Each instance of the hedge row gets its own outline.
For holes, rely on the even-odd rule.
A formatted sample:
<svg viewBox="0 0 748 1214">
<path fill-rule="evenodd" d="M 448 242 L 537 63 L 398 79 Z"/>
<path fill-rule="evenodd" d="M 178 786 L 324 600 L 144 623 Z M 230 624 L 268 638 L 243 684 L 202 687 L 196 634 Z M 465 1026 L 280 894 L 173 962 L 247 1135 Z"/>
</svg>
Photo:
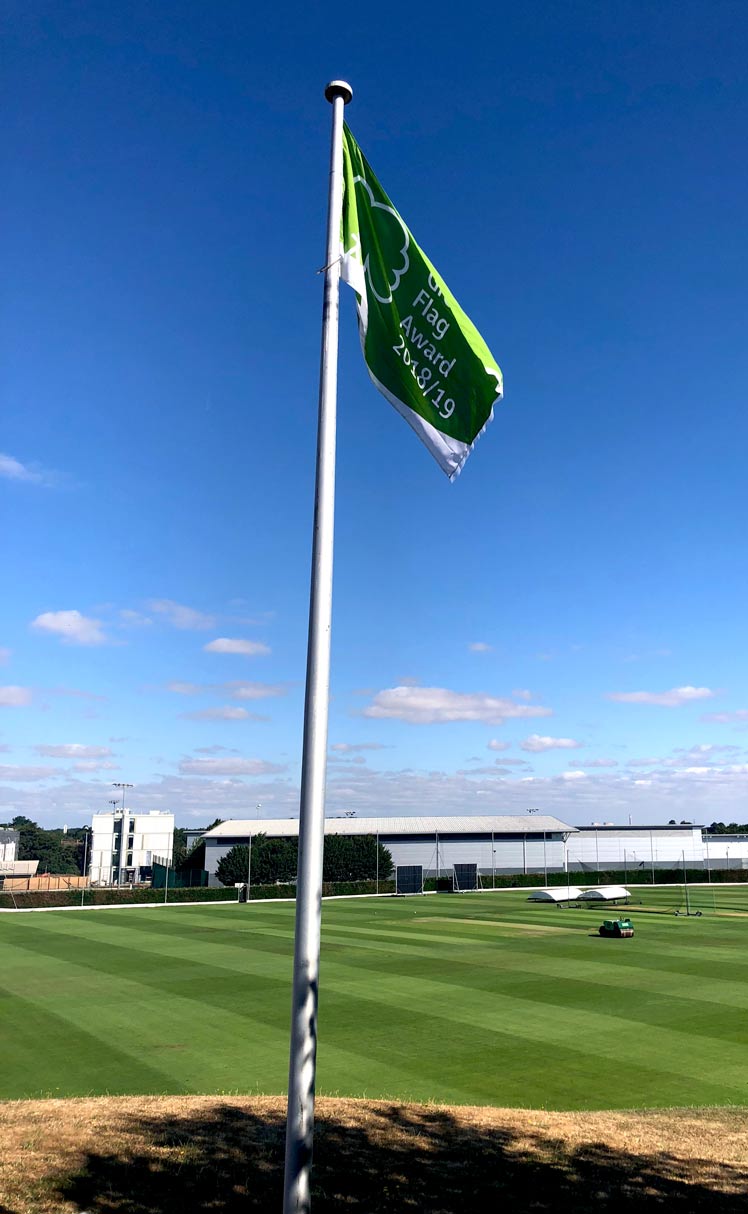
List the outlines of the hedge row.
<svg viewBox="0 0 748 1214">
<path fill-rule="evenodd" d="M 14 909 L 75 906 L 81 906 L 81 891 L 68 890 L 44 892 L 38 891 L 27 893 L 17 892 L 13 895 L 0 891 L 0 909 Z M 104 889 L 85 890 L 83 905 L 163 904 L 165 891 L 148 888 L 136 888 L 132 890 Z M 237 890 L 229 888 L 195 888 L 168 889 L 168 904 L 191 902 L 228 901 L 236 898 Z M 369 895 L 377 892 L 376 881 L 327 883 L 323 884 L 323 896 Z M 278 898 L 295 898 L 296 888 L 295 884 L 275 885 L 251 887 L 251 900 L 264 900 Z M 394 893 L 394 882 L 381 880 L 378 888 L 380 893 Z"/>
<path fill-rule="evenodd" d="M 616 870 L 557 872 L 539 873 L 495 875 L 493 888 L 552 886 L 614 884 L 639 885 L 652 885 L 652 870 Z M 748 882 L 748 869 L 711 869 L 710 873 L 703 869 L 686 869 L 685 877 L 681 867 L 671 869 L 655 868 L 655 884 L 663 885 L 689 883 L 717 883 Z M 482 888 L 491 888 L 491 876 L 481 875 Z M 451 879 L 440 878 L 440 889 L 446 882 L 451 889 Z M 426 881 L 425 888 L 433 887 L 433 883 Z"/>
</svg>

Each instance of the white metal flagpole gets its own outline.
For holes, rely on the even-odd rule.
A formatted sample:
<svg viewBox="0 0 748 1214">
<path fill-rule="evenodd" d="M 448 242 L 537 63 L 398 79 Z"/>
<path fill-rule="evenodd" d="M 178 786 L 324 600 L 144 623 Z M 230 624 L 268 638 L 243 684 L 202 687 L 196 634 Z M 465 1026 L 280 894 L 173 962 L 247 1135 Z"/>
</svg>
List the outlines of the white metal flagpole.
<svg viewBox="0 0 748 1214">
<path fill-rule="evenodd" d="M 321 904 L 332 603 L 336 427 L 337 365 L 343 170 L 343 112 L 353 93 L 346 81 L 329 82 L 324 94 L 332 106 L 332 125 L 319 398 L 316 479 L 301 787 L 293 985 L 283 1214 L 306 1214 L 311 1208 L 310 1179 L 313 1142 Z"/>
</svg>

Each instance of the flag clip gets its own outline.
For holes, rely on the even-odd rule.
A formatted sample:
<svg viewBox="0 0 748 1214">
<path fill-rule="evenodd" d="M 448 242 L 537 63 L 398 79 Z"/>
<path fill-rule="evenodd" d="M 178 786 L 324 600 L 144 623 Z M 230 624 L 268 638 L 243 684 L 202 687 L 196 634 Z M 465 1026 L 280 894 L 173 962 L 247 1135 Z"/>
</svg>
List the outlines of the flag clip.
<svg viewBox="0 0 748 1214">
<path fill-rule="evenodd" d="M 342 261 L 343 255 L 342 253 L 328 264 L 321 267 L 314 273 L 319 274 L 324 273 L 333 266 L 337 263 Z"/>
</svg>

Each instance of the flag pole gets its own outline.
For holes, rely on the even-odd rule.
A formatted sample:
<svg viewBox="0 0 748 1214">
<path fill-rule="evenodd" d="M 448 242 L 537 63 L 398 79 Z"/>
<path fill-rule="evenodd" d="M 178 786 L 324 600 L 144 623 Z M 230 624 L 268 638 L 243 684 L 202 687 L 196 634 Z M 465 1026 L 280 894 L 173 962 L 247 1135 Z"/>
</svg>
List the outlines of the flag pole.
<svg viewBox="0 0 748 1214">
<path fill-rule="evenodd" d="M 322 877 L 332 601 L 338 329 L 343 170 L 343 107 L 351 100 L 352 90 L 346 82 L 336 80 L 328 84 L 324 94 L 332 106 L 332 123 L 320 375 L 315 500 L 301 783 L 294 961 L 283 1214 L 307 1214 L 311 1207 L 310 1178 L 313 1140 Z"/>
</svg>

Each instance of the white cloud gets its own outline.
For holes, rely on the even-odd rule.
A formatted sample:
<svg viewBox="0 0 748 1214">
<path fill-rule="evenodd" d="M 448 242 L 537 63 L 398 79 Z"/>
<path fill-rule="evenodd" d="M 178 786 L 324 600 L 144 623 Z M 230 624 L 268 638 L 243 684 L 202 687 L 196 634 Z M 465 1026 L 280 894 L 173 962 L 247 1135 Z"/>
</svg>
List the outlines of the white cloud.
<svg viewBox="0 0 748 1214">
<path fill-rule="evenodd" d="M 748 722 L 748 709 L 741 709 L 730 712 L 726 712 L 705 714 L 699 718 L 702 722 L 726 724 L 735 722 L 740 723 Z"/>
<path fill-rule="evenodd" d="M 30 688 L 11 685 L 0 686 L 0 706 L 24 706 L 30 704 L 32 700 L 32 692 Z"/>
<path fill-rule="evenodd" d="M 289 688 L 282 684 L 269 684 L 261 682 L 252 682 L 237 680 L 216 684 L 200 684 L 184 681 L 175 681 L 166 684 L 166 689 L 173 693 L 187 696 L 214 693 L 227 694 L 237 700 L 256 700 L 283 696 L 287 694 Z"/>
<path fill-rule="evenodd" d="M 484 693 L 461 693 L 442 688 L 402 686 L 377 691 L 371 704 L 363 710 L 363 715 L 371 718 L 403 720 L 415 724 L 425 724 L 460 721 L 483 721 L 490 724 L 501 724 L 508 719 L 545 716 L 552 715 L 551 710 L 540 706 L 521 705 L 509 699 L 490 696 Z"/>
<path fill-rule="evenodd" d="M 206 630 L 215 627 L 215 617 L 203 613 L 192 608 L 167 599 L 151 600 L 148 605 L 150 610 L 164 617 L 168 623 L 180 630 Z"/>
<path fill-rule="evenodd" d="M 52 483 L 54 479 L 51 474 L 36 466 L 28 465 L 5 453 L 0 453 L 0 477 L 5 479 L 32 484 L 47 485 Z"/>
<path fill-rule="evenodd" d="M 129 609 L 121 609 L 119 612 L 119 619 L 123 626 L 134 628 L 150 627 L 153 623 L 152 619 L 140 612 Z"/>
<path fill-rule="evenodd" d="M 487 744 L 487 749 L 494 751 L 505 751 L 510 748 L 511 744 L 509 742 L 496 739 L 491 739 Z"/>
<path fill-rule="evenodd" d="M 630 814 L 635 824 L 686 818 L 702 823 L 716 819 L 743 821 L 748 796 L 748 765 L 700 774 L 667 768 L 639 780 L 624 771 L 589 773 L 588 778 L 537 777 L 527 778 L 507 777 L 498 771 L 486 776 L 459 775 L 454 771 L 379 770 L 349 763 L 330 772 L 327 788 L 328 813 L 339 814 L 354 808 L 359 816 L 412 814 L 418 806 L 428 805 L 430 814 L 460 814 L 473 813 L 525 815 L 528 804 L 542 806 L 542 810 L 572 824 L 588 823 L 594 819 L 626 823 Z M 127 796 L 131 809 L 178 808 L 179 822 L 204 825 L 215 817 L 248 817 L 247 784 L 240 778 L 170 773 L 141 781 Z M 66 821 L 82 821 L 105 802 L 111 791 L 108 775 L 59 779 L 60 772 L 49 784 L 28 782 L 0 787 L 1 818 L 23 813 L 44 825 L 54 826 Z M 298 783 L 284 774 L 253 777 L 251 799 L 261 803 L 265 817 L 293 816 L 298 813 Z"/>
<path fill-rule="evenodd" d="M 197 711 L 190 713 L 182 714 L 185 719 L 200 721 L 219 720 L 233 721 L 248 720 L 253 720 L 257 721 L 266 719 L 258 715 L 249 713 L 246 709 L 235 706 L 221 706 Z"/>
<path fill-rule="evenodd" d="M 0 766 L 0 780 L 11 782 L 32 782 L 55 778 L 62 774 L 60 769 L 45 767 L 21 766 Z"/>
<path fill-rule="evenodd" d="M 233 698 L 241 700 L 252 700 L 284 696 L 287 692 L 287 688 L 283 685 L 273 685 L 260 682 L 243 682 L 239 681 L 224 684 L 225 689 Z"/>
<path fill-rule="evenodd" d="M 120 770 L 119 765 L 107 760 L 98 760 L 94 759 L 77 762 L 72 767 L 73 771 L 79 773 L 87 773 L 101 771 L 113 771 Z"/>
<path fill-rule="evenodd" d="M 330 748 L 332 751 L 340 753 L 355 753 L 365 751 L 372 751 L 385 749 L 385 745 L 378 743 L 359 743 L 355 744 L 343 743 L 335 743 Z"/>
<path fill-rule="evenodd" d="M 545 736 L 533 734 L 520 743 L 520 748 L 525 751 L 533 753 L 540 753 L 554 749 L 579 749 L 583 744 L 575 739 L 560 737 Z"/>
<path fill-rule="evenodd" d="M 469 652 L 480 653 L 492 652 L 494 647 L 488 643 L 484 642 L 473 642 L 468 645 Z"/>
<path fill-rule="evenodd" d="M 76 744 L 37 744 L 33 748 L 38 754 L 48 757 L 87 759 L 110 757 L 113 753 L 109 747 L 103 746 Z"/>
<path fill-rule="evenodd" d="M 203 647 L 206 652 L 225 654 L 250 656 L 265 655 L 271 653 L 270 648 L 262 643 L 242 639 L 218 638 Z"/>
<path fill-rule="evenodd" d="M 660 692 L 639 691 L 629 692 L 615 692 L 607 693 L 607 698 L 613 701 L 625 703 L 637 703 L 667 707 L 678 707 L 691 702 L 715 697 L 717 692 L 705 687 L 694 687 L 689 685 Z"/>
<path fill-rule="evenodd" d="M 44 689 L 48 694 L 67 697 L 78 698 L 95 701 L 106 701 L 107 697 L 103 695 L 94 693 L 81 689 L 62 687 Z"/>
<path fill-rule="evenodd" d="M 65 644 L 88 646 L 97 646 L 107 643 L 107 638 L 101 627 L 101 621 L 84 616 L 78 610 L 64 610 L 60 611 L 42 613 L 33 620 L 31 626 L 37 630 L 59 636 Z"/>
<path fill-rule="evenodd" d="M 179 765 L 180 774 L 189 775 L 222 776 L 258 776 L 279 773 L 287 768 L 260 759 L 228 758 L 218 759 L 190 759 L 182 760 Z"/>
<path fill-rule="evenodd" d="M 610 758 L 597 758 L 595 759 L 585 760 L 575 759 L 574 763 L 584 763 L 584 766 L 588 768 L 613 768 L 619 765 L 617 760 Z"/>
<path fill-rule="evenodd" d="M 573 781 L 587 779 L 587 772 L 580 770 L 570 770 L 562 773 L 562 779 L 569 781 Z"/>
</svg>

